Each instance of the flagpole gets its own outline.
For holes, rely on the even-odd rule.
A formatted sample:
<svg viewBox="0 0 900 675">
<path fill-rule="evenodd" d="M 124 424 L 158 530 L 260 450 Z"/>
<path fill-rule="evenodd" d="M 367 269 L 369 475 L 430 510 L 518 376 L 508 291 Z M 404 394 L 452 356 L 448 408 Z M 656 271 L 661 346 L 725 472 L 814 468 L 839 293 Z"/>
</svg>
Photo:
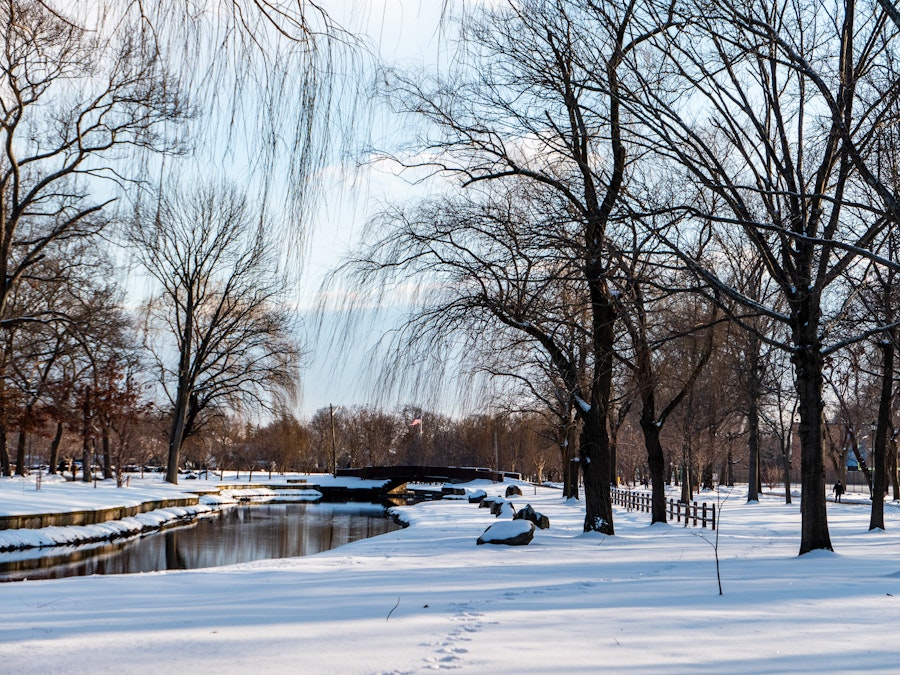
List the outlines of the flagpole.
<svg viewBox="0 0 900 675">
<path fill-rule="evenodd" d="M 416 417 L 412 422 L 410 426 L 418 426 L 420 439 L 419 444 L 419 459 L 418 463 L 420 467 L 424 466 L 424 441 L 423 430 L 424 422 L 423 424 L 424 414 L 420 411 L 419 417 Z"/>
</svg>

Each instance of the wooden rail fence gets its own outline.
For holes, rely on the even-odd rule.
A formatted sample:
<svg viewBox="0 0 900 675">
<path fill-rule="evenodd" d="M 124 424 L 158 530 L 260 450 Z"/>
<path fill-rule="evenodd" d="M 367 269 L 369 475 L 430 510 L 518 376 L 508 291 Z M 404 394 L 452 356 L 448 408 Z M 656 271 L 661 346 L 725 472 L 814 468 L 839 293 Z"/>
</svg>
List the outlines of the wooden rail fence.
<svg viewBox="0 0 900 675">
<path fill-rule="evenodd" d="M 700 504 L 696 502 L 686 503 L 672 499 L 667 499 L 667 513 L 669 522 L 682 522 L 682 517 L 685 527 L 691 524 L 695 527 L 699 522 L 704 529 L 709 525 L 712 530 L 716 530 L 716 505 L 704 502 Z M 639 492 L 620 489 L 611 489 L 611 496 L 613 504 L 632 510 L 651 512 L 651 493 Z"/>
</svg>

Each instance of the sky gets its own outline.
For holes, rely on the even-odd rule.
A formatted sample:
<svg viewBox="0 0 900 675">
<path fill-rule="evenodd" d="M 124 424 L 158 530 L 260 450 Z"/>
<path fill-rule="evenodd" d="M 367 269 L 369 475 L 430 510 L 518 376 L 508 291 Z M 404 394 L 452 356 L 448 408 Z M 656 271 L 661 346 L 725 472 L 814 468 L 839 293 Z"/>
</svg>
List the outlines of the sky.
<svg viewBox="0 0 900 675">
<path fill-rule="evenodd" d="M 417 392 L 400 393 L 394 401 L 381 395 L 378 379 L 380 362 L 372 356 L 372 350 L 383 335 L 402 314 L 398 309 L 371 325 L 367 316 L 352 319 L 353 337 L 349 345 L 342 340 L 347 329 L 346 315 L 330 312 L 325 315 L 321 330 L 317 330 L 316 312 L 322 282 L 359 240 L 365 230 L 367 219 L 386 203 L 402 201 L 418 193 L 421 188 L 393 174 L 393 168 L 383 161 L 363 167 L 325 167 L 323 184 L 333 184 L 335 188 L 327 191 L 307 233 L 308 238 L 298 301 L 306 326 L 305 341 L 310 349 L 302 384 L 303 395 L 297 411 L 304 417 L 330 404 L 347 405 L 371 403 L 387 406 L 417 402 Z M 358 35 L 366 35 L 379 52 L 384 63 L 412 66 L 435 65 L 446 46 L 446 38 L 441 28 L 441 3 L 436 0 L 328 0 L 322 4 L 339 25 Z M 396 140 L 397 120 L 385 110 L 373 116 L 371 127 L 361 131 L 375 147 L 386 149 Z"/>
<path fill-rule="evenodd" d="M 312 183 L 320 193 L 302 229 L 302 247 L 292 240 L 293 231 L 277 230 L 283 241 L 291 241 L 286 248 L 291 270 L 301 274 L 289 296 L 301 319 L 300 340 L 304 353 L 304 369 L 301 376 L 301 397 L 293 411 L 306 419 L 322 407 L 373 404 L 389 407 L 420 403 L 417 392 L 402 392 L 393 398 L 385 397 L 377 379 L 382 365 L 371 353 L 378 341 L 402 317 L 402 302 L 371 323 L 368 317 L 354 316 L 348 325 L 346 314 L 330 310 L 319 315 L 323 282 L 360 240 L 369 218 L 387 203 L 402 202 L 423 189 L 396 175 L 394 167 L 385 161 L 371 162 L 371 149 L 389 150 L 404 138 L 396 119 L 378 99 L 365 99 L 356 117 L 349 158 L 321 167 Z M 382 64 L 418 67 L 436 64 L 447 45 L 441 0 L 323 0 L 320 4 L 339 27 L 360 38 L 377 53 Z M 260 127 L 254 119 L 262 113 L 251 104 L 234 104 L 228 86 L 216 87 L 211 123 L 191 133 L 198 139 L 192 153 L 180 160 L 148 158 L 149 174 L 170 172 L 180 181 L 192 180 L 197 173 L 227 177 L 252 195 L 263 192 L 250 166 L 259 150 Z M 129 304 L 135 307 L 152 291 L 153 283 L 132 260 L 126 272 Z M 279 208 L 289 200 L 286 180 L 267 183 L 267 208 L 274 214 L 273 222 L 283 222 Z M 289 92 L 283 100 L 285 108 L 279 130 L 286 137 L 291 133 L 294 97 Z M 335 81 L 337 91 L 361 83 Z M 128 251 L 119 252 L 123 264 L 128 265 Z M 237 99 L 246 90 L 237 85 Z M 445 411 L 452 411 L 452 400 Z M 203 129 L 212 130 L 208 138 Z"/>
<path fill-rule="evenodd" d="M 320 4 L 337 26 L 362 40 L 376 56 L 366 61 L 368 68 L 361 81 L 353 68 L 335 78 L 334 89 L 342 107 L 336 116 L 346 113 L 356 121 L 349 125 L 346 118 L 330 127 L 353 131 L 346 151 L 318 171 L 311 183 L 318 193 L 297 237 L 297 229 L 276 227 L 288 221 L 290 198 L 287 152 L 279 158 L 275 173 L 284 172 L 284 181 L 264 179 L 271 174 L 256 168 L 268 165 L 266 129 L 269 109 L 274 110 L 275 131 L 285 140 L 294 132 L 296 94 L 278 85 L 271 90 L 287 92 L 275 107 L 261 108 L 256 105 L 268 97 L 251 86 L 281 81 L 264 67 L 250 66 L 254 74 L 230 83 L 208 76 L 197 97 L 200 104 L 210 106 L 209 118 L 203 116 L 200 127 L 190 127 L 191 152 L 181 158 L 142 157 L 147 174 L 189 185 L 191 180 L 224 177 L 253 196 L 265 194 L 266 210 L 281 240 L 287 243 L 285 257 L 294 276 L 288 300 L 300 316 L 299 339 L 304 356 L 298 400 L 292 410 L 303 419 L 326 407 L 370 404 L 389 409 L 410 405 L 457 416 L 466 413 L 471 404 L 455 393 L 455 382 L 426 392 L 383 385 L 385 337 L 400 323 L 408 304 L 395 294 L 385 310 L 361 315 L 338 310 L 345 292 L 334 288 L 323 294 L 323 283 L 358 245 L 372 216 L 389 204 L 396 205 L 427 193 L 433 185 L 415 180 L 408 172 L 401 176 L 396 165 L 378 157 L 409 141 L 409 120 L 400 120 L 379 98 L 365 94 L 361 101 L 345 93 L 354 88 L 374 88 L 376 64 L 412 69 L 433 69 L 451 58 L 453 22 L 447 18 L 450 11 L 496 0 L 322 0 Z M 153 283 L 125 250 L 119 254 L 126 269 L 128 304 L 136 308 L 152 291 Z M 201 48 L 197 72 L 215 71 L 213 63 L 248 60 L 242 51 L 227 52 L 205 66 L 207 53 Z M 338 71 L 354 60 L 336 59 Z M 127 194 L 122 207 L 127 210 L 134 195 Z M 341 148 L 342 137 L 329 142 Z"/>
<path fill-rule="evenodd" d="M 0 670 L 20 675 L 66 673 L 250 672 L 361 675 L 413 675 L 443 671 L 528 675 L 609 673 L 722 675 L 732 673 L 896 673 L 895 627 L 900 619 L 900 510 L 894 502 L 886 505 L 887 531 L 868 532 L 868 504 L 862 495 L 848 495 L 847 503 L 827 505 L 834 552 L 818 551 L 799 557 L 800 496 L 789 506 L 776 491 L 749 505 L 743 488 L 700 494 L 697 501 L 721 502 L 717 532 L 676 523 L 651 525 L 646 513 L 615 508 L 616 536 L 582 532 L 583 504 L 562 499 L 559 489 L 522 485 L 525 495 L 511 499 L 518 509 L 528 503 L 549 517 L 550 529 L 536 531 L 529 546 L 476 545 L 476 539 L 499 519 L 466 500 L 428 502 L 396 510 L 408 528 L 307 557 L 263 561 L 199 570 L 17 582 L 0 585 Z M 39 492 L 4 478 L 0 490 L 18 495 L 5 510 L 27 508 L 25 500 L 53 499 L 49 486 Z M 505 484 L 468 484 L 467 490 L 485 489 L 491 496 L 504 493 Z M 79 502 L 89 503 L 105 490 L 87 486 Z M 718 594 L 715 554 L 719 557 L 723 595 Z"/>
</svg>

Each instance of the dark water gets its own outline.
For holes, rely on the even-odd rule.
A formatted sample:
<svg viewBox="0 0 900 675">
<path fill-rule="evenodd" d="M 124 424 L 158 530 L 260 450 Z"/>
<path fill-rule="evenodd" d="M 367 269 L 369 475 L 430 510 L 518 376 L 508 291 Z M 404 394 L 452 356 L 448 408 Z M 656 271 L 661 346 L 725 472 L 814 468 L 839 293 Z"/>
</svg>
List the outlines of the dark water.
<svg viewBox="0 0 900 675">
<path fill-rule="evenodd" d="M 350 542 L 399 529 L 382 508 L 353 504 L 300 504 L 291 503 L 242 506 L 228 508 L 184 526 L 126 541 L 85 546 L 66 546 L 0 553 L 0 581 L 55 578 L 96 574 L 116 574 L 213 567 L 258 560 L 310 555 L 335 548 Z"/>
</svg>

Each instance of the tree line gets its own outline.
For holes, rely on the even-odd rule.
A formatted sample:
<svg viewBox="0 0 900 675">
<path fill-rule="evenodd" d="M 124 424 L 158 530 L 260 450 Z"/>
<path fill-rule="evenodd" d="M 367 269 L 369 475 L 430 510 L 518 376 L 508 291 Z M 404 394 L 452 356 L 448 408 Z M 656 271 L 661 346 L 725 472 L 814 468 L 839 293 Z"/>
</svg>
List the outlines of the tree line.
<svg viewBox="0 0 900 675">
<path fill-rule="evenodd" d="M 346 467 L 397 465 L 473 466 L 516 472 L 536 481 L 563 482 L 559 452 L 546 419 L 536 415 L 502 413 L 476 414 L 456 418 L 407 406 L 391 412 L 367 405 L 322 408 L 305 420 L 281 410 L 266 423 L 251 423 L 234 415 L 221 415 L 184 441 L 179 458 L 181 472 L 211 478 L 216 472 L 327 473 Z M 125 444 L 115 429 L 111 435 L 112 451 L 109 457 L 97 453 L 97 472 L 105 471 L 107 460 L 113 464 L 111 473 L 161 472 L 166 469 L 169 420 L 148 406 L 130 421 L 133 431 L 132 442 Z M 29 439 L 28 464 L 37 465 L 48 463 L 55 437 L 52 423 L 36 429 Z M 55 456 L 65 462 L 80 458 L 80 440 L 77 428 L 63 433 L 62 450 Z M 414 419 L 424 420 L 412 426 Z"/>
</svg>

